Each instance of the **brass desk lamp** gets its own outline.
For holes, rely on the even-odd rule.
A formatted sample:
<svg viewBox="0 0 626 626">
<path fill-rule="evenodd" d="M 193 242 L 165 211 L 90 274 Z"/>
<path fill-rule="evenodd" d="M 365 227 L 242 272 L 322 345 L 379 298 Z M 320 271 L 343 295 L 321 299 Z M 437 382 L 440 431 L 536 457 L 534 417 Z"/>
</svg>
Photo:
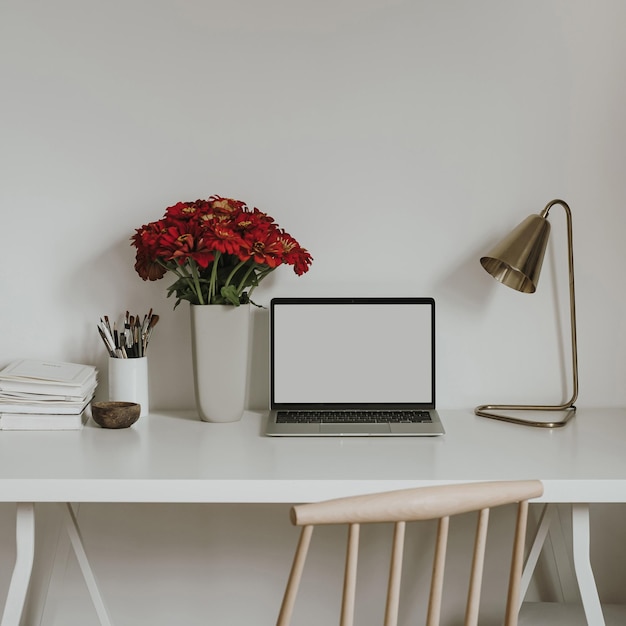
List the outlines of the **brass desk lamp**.
<svg viewBox="0 0 626 626">
<path fill-rule="evenodd" d="M 525 293 L 535 293 L 550 232 L 550 224 L 547 220 L 550 209 L 558 204 L 565 210 L 567 223 L 571 337 L 573 386 L 571 399 L 560 405 L 482 405 L 475 408 L 475 414 L 481 416 L 519 424 L 547 428 L 563 427 L 574 415 L 576 408 L 574 404 L 578 395 L 578 375 L 574 279 L 571 211 L 566 202 L 556 199 L 548 203 L 541 213 L 531 215 L 521 223 L 487 255 L 480 259 L 483 268 L 497 280 L 518 291 Z M 491 411 L 525 411 L 564 411 L 564 418 L 554 421 L 533 420 L 493 413 Z"/>
</svg>

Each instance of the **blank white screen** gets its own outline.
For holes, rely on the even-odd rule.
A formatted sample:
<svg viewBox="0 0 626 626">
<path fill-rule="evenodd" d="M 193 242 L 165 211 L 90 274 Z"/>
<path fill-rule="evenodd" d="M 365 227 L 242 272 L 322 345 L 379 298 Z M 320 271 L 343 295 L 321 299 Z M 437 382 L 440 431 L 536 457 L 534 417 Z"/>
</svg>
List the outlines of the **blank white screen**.
<svg viewBox="0 0 626 626">
<path fill-rule="evenodd" d="M 274 403 L 432 403 L 432 304 L 283 304 L 277 303 L 274 307 Z"/>
</svg>

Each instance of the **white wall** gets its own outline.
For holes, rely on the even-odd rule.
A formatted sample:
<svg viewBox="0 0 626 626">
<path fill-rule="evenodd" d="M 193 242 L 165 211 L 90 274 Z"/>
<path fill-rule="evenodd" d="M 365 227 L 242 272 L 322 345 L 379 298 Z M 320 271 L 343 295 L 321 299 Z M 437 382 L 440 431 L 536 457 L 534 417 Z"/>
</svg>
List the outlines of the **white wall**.
<svg viewBox="0 0 626 626">
<path fill-rule="evenodd" d="M 580 370 L 580 406 L 622 406 L 626 401 L 626 308 L 622 272 L 626 264 L 623 162 L 626 134 L 624 66 L 626 5 L 620 0 L 546 0 L 539 2 L 400 0 L 192 0 L 58 1 L 0 0 L 0 200 L 1 300 L 0 366 L 19 356 L 91 362 L 101 369 L 100 396 L 106 393 L 106 357 L 95 327 L 100 315 L 154 309 L 162 316 L 149 348 L 153 407 L 193 407 L 188 312 L 165 298 L 168 280 L 147 284 L 135 274 L 129 238 L 137 227 L 160 217 L 168 204 L 218 194 L 237 198 L 268 212 L 315 256 L 311 272 L 299 279 L 282 267 L 256 292 L 258 303 L 267 304 L 273 295 L 429 295 L 438 301 L 438 401 L 442 408 L 470 407 L 483 402 L 555 402 L 568 395 L 568 343 L 564 220 L 557 207 L 552 211 L 553 238 L 537 295 L 520 295 L 497 284 L 479 267 L 478 256 L 531 212 L 538 213 L 551 198 L 564 198 L 573 210 Z M 266 406 L 266 313 L 257 313 L 250 406 Z"/>
</svg>

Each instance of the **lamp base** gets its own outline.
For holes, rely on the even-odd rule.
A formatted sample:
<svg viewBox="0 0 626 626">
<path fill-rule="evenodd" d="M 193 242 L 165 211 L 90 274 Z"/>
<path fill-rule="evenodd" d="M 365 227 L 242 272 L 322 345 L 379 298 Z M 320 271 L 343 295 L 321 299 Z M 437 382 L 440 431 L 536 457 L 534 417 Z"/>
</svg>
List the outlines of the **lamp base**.
<svg viewBox="0 0 626 626">
<path fill-rule="evenodd" d="M 565 406 L 537 406 L 515 405 L 482 405 L 475 408 L 474 412 L 478 416 L 485 417 L 516 424 L 541 428 L 546 428 L 551 429 L 565 426 L 575 414 L 577 408 L 573 405 Z M 563 414 L 561 419 L 557 420 L 548 420 L 540 419 L 537 414 L 534 419 L 496 413 L 490 411 L 530 411 L 545 415 L 545 412 L 553 412 L 558 411 Z"/>
</svg>

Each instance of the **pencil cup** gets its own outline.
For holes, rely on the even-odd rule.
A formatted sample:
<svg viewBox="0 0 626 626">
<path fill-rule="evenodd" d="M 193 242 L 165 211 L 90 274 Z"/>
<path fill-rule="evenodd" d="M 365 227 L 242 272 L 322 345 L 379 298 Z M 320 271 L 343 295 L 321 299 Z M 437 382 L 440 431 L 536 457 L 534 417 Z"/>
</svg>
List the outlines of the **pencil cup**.
<svg viewBox="0 0 626 626">
<path fill-rule="evenodd" d="M 141 408 L 140 417 L 149 414 L 149 393 L 147 357 L 129 358 L 113 358 L 109 358 L 108 370 L 109 400 L 113 401 L 134 402 L 140 404 Z"/>
</svg>

